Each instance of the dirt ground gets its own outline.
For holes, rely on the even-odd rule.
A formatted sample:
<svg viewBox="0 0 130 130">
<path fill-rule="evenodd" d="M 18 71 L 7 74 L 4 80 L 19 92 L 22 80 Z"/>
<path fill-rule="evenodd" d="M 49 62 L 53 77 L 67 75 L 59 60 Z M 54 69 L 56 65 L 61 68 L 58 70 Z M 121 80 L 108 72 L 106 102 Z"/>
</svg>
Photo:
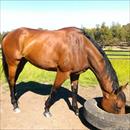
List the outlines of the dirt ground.
<svg viewBox="0 0 130 130">
<path fill-rule="evenodd" d="M 78 104 L 80 109 L 80 113 L 79 117 L 75 115 L 73 111 L 70 108 L 71 96 L 71 92 L 70 90 L 63 87 L 59 90 L 58 95 L 57 93 L 56 101 L 51 108 L 52 117 L 51 118 L 47 118 L 43 116 L 44 106 L 45 101 L 50 93 L 51 85 L 36 83 L 38 82 L 29 82 L 25 83 L 20 83 L 17 87 L 17 96 L 19 99 L 19 106 L 22 112 L 18 113 L 14 113 L 12 110 L 12 106 L 10 102 L 10 100 L 9 91 L 2 86 L 0 86 L 0 130 L 11 130 L 9 129 L 16 130 L 26 130 L 40 130 L 47 129 L 45 130 L 51 129 L 49 130 L 56 129 L 67 129 L 92 130 L 96 130 L 96 128 L 95 128 L 86 121 L 85 120 L 83 116 L 83 105 L 86 99 L 102 96 L 101 90 L 99 86 L 95 87 L 79 87 L 79 89 Z M 127 96 L 127 100 L 129 100 L 130 102 L 130 87 L 129 85 L 125 91 L 125 92 Z"/>
</svg>

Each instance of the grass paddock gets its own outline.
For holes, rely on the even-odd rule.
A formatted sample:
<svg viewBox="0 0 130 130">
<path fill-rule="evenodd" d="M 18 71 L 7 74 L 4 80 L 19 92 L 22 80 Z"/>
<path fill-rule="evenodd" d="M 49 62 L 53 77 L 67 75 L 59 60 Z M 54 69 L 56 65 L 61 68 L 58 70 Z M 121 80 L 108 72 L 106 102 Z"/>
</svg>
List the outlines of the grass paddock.
<svg viewBox="0 0 130 130">
<path fill-rule="evenodd" d="M 22 82 L 34 81 L 38 82 L 47 83 L 53 84 L 53 83 L 55 79 L 56 72 L 47 71 L 40 69 L 39 69 L 31 64 L 29 63 L 27 63 L 24 68 L 20 75 L 18 81 L 16 82 L 20 82 L 24 81 Z M 117 74 L 120 84 L 120 85 L 125 84 L 125 83 L 130 81 L 130 60 L 125 60 L 117 59 L 119 60 L 113 59 L 115 60 L 110 60 Z M 85 87 L 86 86 L 94 86 L 98 84 L 98 82 L 94 74 L 89 70 L 85 72 L 80 75 L 80 77 L 79 81 L 80 85 Z M 0 65 L 0 80 L 3 82 L 5 82 L 4 73 L 3 75 L 2 69 L 2 65 Z M 69 78 L 63 85 L 65 86 L 69 86 L 70 84 Z M 1 60 L 0 62 L 1 64 Z"/>
</svg>

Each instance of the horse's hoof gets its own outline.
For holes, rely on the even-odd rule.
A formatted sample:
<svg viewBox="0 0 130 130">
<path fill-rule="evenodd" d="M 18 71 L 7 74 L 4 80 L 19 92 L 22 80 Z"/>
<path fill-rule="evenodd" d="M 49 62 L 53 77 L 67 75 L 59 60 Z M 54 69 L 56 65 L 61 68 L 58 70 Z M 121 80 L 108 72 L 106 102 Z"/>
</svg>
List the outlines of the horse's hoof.
<svg viewBox="0 0 130 130">
<path fill-rule="evenodd" d="M 48 118 L 52 117 L 52 114 L 49 112 L 44 112 L 44 116 Z"/>
<path fill-rule="evenodd" d="M 77 117 L 78 115 L 79 117 L 79 109 L 76 107 L 72 107 L 72 109 Z"/>
<path fill-rule="evenodd" d="M 78 116 L 79 116 L 79 112 L 78 108 L 75 112 L 75 115 Z"/>
<path fill-rule="evenodd" d="M 20 113 L 22 111 L 18 108 L 15 108 L 14 111 L 16 113 Z"/>
</svg>

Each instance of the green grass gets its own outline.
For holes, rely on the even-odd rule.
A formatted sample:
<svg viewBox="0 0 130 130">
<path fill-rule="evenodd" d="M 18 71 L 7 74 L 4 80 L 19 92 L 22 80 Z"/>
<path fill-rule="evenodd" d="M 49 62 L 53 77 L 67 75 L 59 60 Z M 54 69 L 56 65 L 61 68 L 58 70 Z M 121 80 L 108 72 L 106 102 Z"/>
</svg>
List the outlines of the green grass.
<svg viewBox="0 0 130 130">
<path fill-rule="evenodd" d="M 125 84 L 126 82 L 130 82 L 130 60 L 111 60 L 113 66 L 117 74 L 117 76 L 119 80 L 120 84 Z"/>
<path fill-rule="evenodd" d="M 117 59 L 119 60 L 113 59 L 115 60 L 110 60 L 117 74 L 117 76 L 119 80 L 120 85 L 122 85 L 126 83 L 126 82 L 130 82 L 130 60 L 121 60 Z M 80 84 L 83 86 L 92 85 L 97 85 L 98 83 L 98 82 L 94 74 L 89 70 L 85 72 L 86 73 L 81 74 L 80 80 Z"/>
<path fill-rule="evenodd" d="M 24 68 L 22 72 L 19 77 L 18 81 L 16 82 L 21 82 L 21 81 L 25 82 L 32 81 L 40 82 L 53 84 L 53 81 L 54 83 L 56 73 L 55 72 L 51 72 L 50 70 L 50 72 L 43 70 L 39 69 L 35 67 L 29 63 L 27 63 Z M 117 74 L 118 78 L 120 82 L 120 84 L 125 84 L 126 82 L 130 82 L 130 60 L 111 60 L 111 62 Z M 81 86 L 94 86 L 98 84 L 97 80 L 94 74 L 89 70 L 81 74 L 79 82 Z M 0 64 L 0 79 L 3 81 L 1 82 L 5 82 L 5 79 L 3 73 L 1 72 L 2 68 L 1 67 L 2 67 Z M 69 82 L 71 81 L 68 80 L 62 85 L 69 86 Z"/>
</svg>

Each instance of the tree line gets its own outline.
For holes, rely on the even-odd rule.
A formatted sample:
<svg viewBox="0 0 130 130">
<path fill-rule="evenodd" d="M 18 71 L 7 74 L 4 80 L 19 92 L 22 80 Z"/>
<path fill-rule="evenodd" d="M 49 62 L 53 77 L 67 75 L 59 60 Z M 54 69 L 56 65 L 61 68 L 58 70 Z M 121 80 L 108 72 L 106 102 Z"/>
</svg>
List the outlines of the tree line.
<svg viewBox="0 0 130 130">
<path fill-rule="evenodd" d="M 96 27 L 94 28 L 89 29 L 85 27 L 82 28 L 97 42 L 102 46 L 104 47 L 105 46 L 130 46 L 130 23 L 126 24 L 128 25 L 123 25 L 121 26 L 120 24 L 116 23 L 117 24 L 113 23 L 112 24 L 110 27 L 108 25 L 107 27 L 105 23 L 100 24 L 102 25 L 96 25 Z M 2 32 L 4 33 L 0 33 L 0 42 L 1 44 L 2 38 L 7 32 Z"/>
<path fill-rule="evenodd" d="M 117 23 L 118 24 L 112 23 L 113 24 L 109 27 L 104 24 L 106 23 L 102 23 L 101 25 L 96 25 L 96 27 L 94 28 L 89 29 L 85 28 L 84 29 L 92 38 L 102 46 L 130 46 L 130 23 L 126 24 L 128 25 L 122 25 L 121 27 L 121 25 Z"/>
</svg>

